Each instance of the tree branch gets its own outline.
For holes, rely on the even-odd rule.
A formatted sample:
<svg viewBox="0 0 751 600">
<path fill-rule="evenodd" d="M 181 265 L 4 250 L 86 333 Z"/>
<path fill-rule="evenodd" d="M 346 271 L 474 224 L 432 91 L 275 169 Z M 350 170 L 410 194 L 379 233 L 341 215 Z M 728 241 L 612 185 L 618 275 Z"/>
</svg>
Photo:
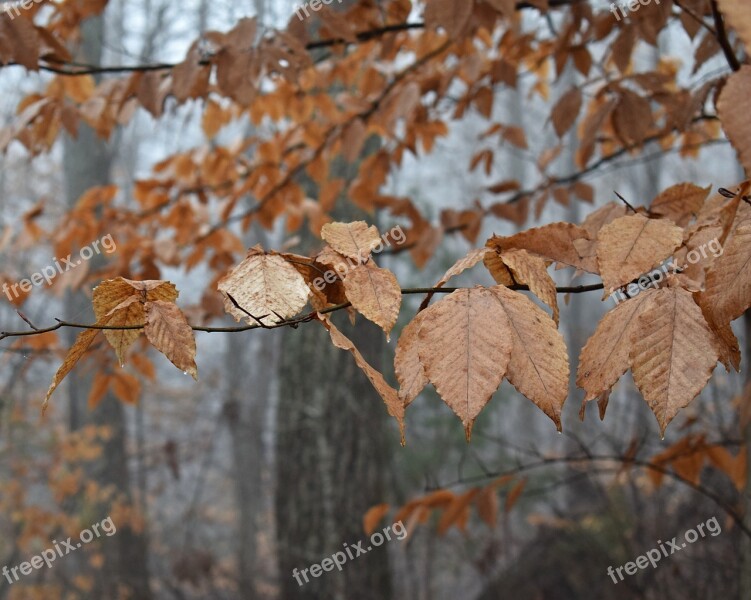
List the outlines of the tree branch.
<svg viewBox="0 0 751 600">
<path fill-rule="evenodd" d="M 193 331 L 212 333 L 236 333 L 259 329 L 275 329 L 285 327 L 295 327 L 300 324 L 312 321 L 316 319 L 317 314 L 328 314 L 342 310 L 351 306 L 350 302 L 333 306 L 320 311 L 313 311 L 297 318 L 284 320 L 271 324 L 261 324 L 258 318 L 251 317 L 256 320 L 255 324 L 233 327 L 190 326 Z M 0 332 L 0 341 L 7 338 L 20 337 L 28 337 L 56 331 L 64 328 L 94 330 L 139 330 L 144 328 L 145 324 L 125 326 L 113 326 L 94 323 L 89 324 L 66 321 L 56 319 L 57 324 L 46 328 L 42 328 L 30 331 L 14 331 Z M 556 288 L 558 293 L 565 294 L 575 294 L 601 290 L 605 287 L 601 284 L 592 284 L 579 286 L 563 286 Z M 405 288 L 400 291 L 404 295 L 425 294 L 429 293 L 448 294 L 463 288 Z M 507 286 L 516 291 L 529 291 L 529 287 L 525 285 Z"/>
<path fill-rule="evenodd" d="M 643 460 L 632 457 L 615 455 L 592 455 L 588 456 L 570 456 L 543 458 L 538 461 L 521 465 L 509 470 L 462 479 L 443 485 L 440 489 L 508 476 L 512 476 L 558 464 L 615 462 L 624 465 L 631 465 L 653 471 L 668 477 L 688 487 L 712 501 L 732 518 L 744 535 L 751 539 L 751 529 L 745 524 L 741 515 L 728 503 L 708 488 L 684 478 L 668 468 Z"/>
<path fill-rule="evenodd" d="M 730 66 L 733 71 L 737 71 L 741 69 L 741 64 L 735 53 L 729 40 L 725 26 L 723 17 L 720 11 L 716 0 L 711 0 L 711 4 L 715 25 L 716 33 L 716 37 Z"/>
</svg>

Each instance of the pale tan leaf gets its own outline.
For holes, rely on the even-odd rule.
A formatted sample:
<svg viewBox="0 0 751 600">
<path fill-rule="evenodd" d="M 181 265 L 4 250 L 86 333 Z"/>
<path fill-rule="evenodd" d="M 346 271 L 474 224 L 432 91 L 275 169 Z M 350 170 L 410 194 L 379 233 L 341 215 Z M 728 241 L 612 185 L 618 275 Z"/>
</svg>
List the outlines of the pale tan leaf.
<svg viewBox="0 0 751 600">
<path fill-rule="evenodd" d="M 598 235 L 597 256 L 600 271 L 605 287 L 606 295 L 646 273 L 671 255 L 682 244 L 683 230 L 667 220 L 650 219 L 640 214 L 635 214 L 616 219 L 601 229 Z"/>
<path fill-rule="evenodd" d="M 348 223 L 328 223 L 323 226 L 321 232 L 321 237 L 330 245 L 332 249 L 347 257 L 362 261 L 366 260 L 373 249 L 377 248 L 382 242 L 379 232 L 375 226 L 369 226 L 363 221 Z"/>
<path fill-rule="evenodd" d="M 711 190 L 711 186 L 703 188 L 691 183 L 681 183 L 670 187 L 658 195 L 652 202 L 650 208 L 651 213 L 669 218 L 672 222 L 681 227 L 686 227 L 700 211 Z"/>
<path fill-rule="evenodd" d="M 310 291 L 303 278 L 297 270 L 279 255 L 266 255 L 260 247 L 256 246 L 249 251 L 245 259 L 218 283 L 218 288 L 224 299 L 225 310 L 238 321 L 245 319 L 253 325 L 257 322 L 252 316 L 268 325 L 297 315 L 306 304 Z M 240 307 L 249 313 L 252 317 L 235 307 L 229 296 L 233 297 Z"/>
<path fill-rule="evenodd" d="M 561 430 L 561 412 L 568 393 L 569 366 L 566 346 L 562 336 L 550 316 L 524 295 L 510 290 L 504 286 L 500 285 L 491 289 L 503 311 L 510 326 L 509 330 L 513 348 L 506 376 L 508 380 L 519 392 L 530 400 L 554 421 L 558 430 Z"/>
<path fill-rule="evenodd" d="M 590 240 L 589 236 L 585 229 L 569 223 L 560 222 L 529 230 L 507 237 L 494 236 L 487 242 L 487 246 L 501 252 L 512 249 L 523 249 L 566 266 L 571 266 L 577 269 L 591 273 L 599 273 L 595 256 L 582 256 L 573 241 L 581 239 Z"/>
<path fill-rule="evenodd" d="M 357 365 L 364 373 L 375 389 L 383 399 L 389 414 L 396 419 L 399 425 L 402 445 L 405 445 L 404 416 L 404 404 L 399 398 L 397 393 L 385 380 L 382 375 L 367 362 L 359 351 L 350 340 L 335 327 L 328 317 L 319 313 L 317 318 L 329 332 L 333 344 L 338 348 L 349 351 L 355 359 Z"/>
<path fill-rule="evenodd" d="M 401 305 L 402 294 L 399 284 L 394 274 L 390 270 L 379 268 L 372 260 L 349 271 L 344 280 L 344 288 L 347 298 L 355 309 L 368 319 L 381 327 L 388 336 L 398 317 Z"/>
<path fill-rule="evenodd" d="M 556 285 L 549 274 L 544 260 L 522 249 L 504 251 L 501 256 L 504 262 L 513 272 L 516 282 L 529 286 L 531 292 L 533 293 L 552 309 L 554 322 L 557 326 L 559 322 L 559 309 L 557 301 Z"/>
<path fill-rule="evenodd" d="M 197 368 L 195 363 L 196 347 L 194 334 L 183 313 L 174 303 L 170 302 L 157 301 L 145 303 L 146 316 L 145 335 L 151 344 L 171 361 L 177 368 L 190 375 L 197 381 Z"/>
<path fill-rule="evenodd" d="M 433 305 L 425 311 L 419 333 L 419 356 L 427 376 L 443 400 L 461 418 L 468 440 L 474 421 L 500 385 L 511 357 L 512 342 L 509 333 L 510 325 L 493 292 L 487 288 L 459 289 Z"/>
<path fill-rule="evenodd" d="M 751 53 L 751 4 L 740 0 L 717 0 L 718 6 L 725 17 L 728 23 L 738 34 L 745 45 L 747 52 Z"/>
<path fill-rule="evenodd" d="M 620 303 L 602 318 L 593 334 L 582 349 L 579 358 L 577 385 L 586 391 L 585 403 L 595 399 L 609 390 L 628 369 L 631 345 L 632 333 L 637 324 L 637 319 L 642 309 L 648 305 L 647 300 L 656 290 L 648 290 L 633 298 Z"/>
<path fill-rule="evenodd" d="M 419 343 L 419 332 L 425 313 L 424 311 L 417 314 L 411 322 L 403 328 L 396 347 L 394 362 L 395 373 L 400 386 L 399 391 L 399 398 L 404 402 L 405 408 L 416 398 L 428 382 L 423 366 L 420 361 L 418 349 Z"/>
<path fill-rule="evenodd" d="M 641 310 L 637 320 L 637 326 L 632 329 L 630 360 L 635 383 L 656 416 L 662 435 L 670 421 L 701 392 L 711 376 L 720 354 L 715 336 L 705 321 L 700 309 L 689 292 L 680 288 L 668 288 L 649 294 L 648 305 Z"/>
<path fill-rule="evenodd" d="M 745 170 L 747 175 L 751 175 L 751 114 L 747 109 L 748 98 L 751 97 L 751 65 L 744 65 L 741 69 L 730 76 L 722 89 L 717 104 L 717 109 L 724 131 L 738 154 L 739 160 Z"/>
</svg>

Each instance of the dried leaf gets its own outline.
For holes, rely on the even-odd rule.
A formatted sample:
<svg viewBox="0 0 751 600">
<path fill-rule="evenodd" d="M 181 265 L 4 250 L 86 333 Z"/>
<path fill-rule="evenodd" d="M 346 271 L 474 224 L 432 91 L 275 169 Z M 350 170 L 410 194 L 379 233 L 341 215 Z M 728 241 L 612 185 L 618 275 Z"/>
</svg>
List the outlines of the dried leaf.
<svg viewBox="0 0 751 600">
<path fill-rule="evenodd" d="M 370 255 L 371 251 L 382 244 L 380 234 L 375 226 L 369 226 L 363 221 L 348 223 L 326 223 L 321 230 L 321 236 L 334 250 L 347 257 L 361 261 L 365 261 Z"/>
<path fill-rule="evenodd" d="M 747 175 L 751 175 L 751 115 L 746 108 L 748 99 L 751 95 L 751 65 L 743 65 L 741 69 L 730 76 L 722 89 L 717 102 L 717 110 L 725 133 L 738 153 L 739 160 L 745 170 Z M 742 10 L 749 10 L 745 4 Z"/>
<path fill-rule="evenodd" d="M 606 295 L 646 273 L 671 255 L 683 242 L 683 230 L 667 220 L 649 219 L 640 214 L 634 214 L 616 219 L 601 229 L 598 235 L 597 258 L 600 271 L 605 287 Z"/>
<path fill-rule="evenodd" d="M 704 311 L 712 316 L 712 321 L 721 324 L 727 324 L 739 317 L 751 306 L 751 223 L 738 227 L 729 242 L 726 246 L 722 255 L 715 259 L 706 276 L 706 290 L 699 297 L 699 304 L 703 307 Z"/>
<path fill-rule="evenodd" d="M 367 535 L 371 535 L 386 514 L 390 508 L 390 504 L 379 504 L 370 508 L 363 517 L 363 528 L 366 534 Z"/>
<path fill-rule="evenodd" d="M 400 386 L 398 394 L 405 407 L 409 406 L 427 384 L 428 380 L 419 357 L 419 333 L 425 313 L 420 311 L 414 318 L 402 331 L 396 347 L 394 362 L 396 376 Z"/>
<path fill-rule="evenodd" d="M 651 213 L 669 218 L 672 222 L 681 227 L 686 227 L 700 211 L 711 190 L 711 185 L 705 188 L 689 183 L 682 183 L 670 187 L 657 196 L 652 202 L 650 208 Z"/>
<path fill-rule="evenodd" d="M 158 301 L 145 303 L 146 319 L 145 334 L 150 343 L 163 354 L 180 370 L 191 375 L 197 381 L 197 368 L 195 363 L 196 347 L 194 334 L 183 313 L 176 304 L 169 302 Z"/>
<path fill-rule="evenodd" d="M 552 309 L 554 321 L 557 327 L 559 321 L 559 308 L 557 302 L 557 293 L 555 283 L 549 274 L 544 260 L 522 249 L 505 251 L 501 256 L 502 260 L 513 272 L 516 282 L 529 286 L 531 292 L 533 293 Z"/>
<path fill-rule="evenodd" d="M 562 426 L 560 417 L 568 392 L 569 369 L 567 352 L 564 340 L 550 316 L 525 296 L 500 285 L 491 288 L 505 314 L 513 347 L 506 377 L 511 384 L 523 395 L 529 399 L 551 418 L 560 432 Z"/>
<path fill-rule="evenodd" d="M 402 445 L 405 445 L 404 418 L 404 404 L 399 398 L 397 392 L 386 382 L 381 373 L 370 366 L 351 341 L 339 331 L 327 317 L 318 313 L 318 319 L 329 332 L 332 342 L 338 348 L 349 351 L 353 356 L 358 366 L 365 374 L 375 389 L 383 399 L 389 414 L 396 419 L 399 425 Z"/>
<path fill-rule="evenodd" d="M 558 137 L 562 137 L 573 125 L 578 117 L 581 110 L 583 100 L 581 92 L 578 88 L 572 88 L 564 94 L 563 94 L 553 109 L 551 116 L 555 131 Z"/>
<path fill-rule="evenodd" d="M 97 329 L 88 329 L 78 335 L 74 344 L 69 350 L 63 363 L 58 369 L 48 390 L 42 408 L 42 413 L 46 411 L 49 399 L 55 390 L 63 380 L 70 372 L 85 353 L 99 332 Z"/>
<path fill-rule="evenodd" d="M 245 319 L 252 324 L 258 322 L 250 316 L 237 308 L 229 298 L 230 296 L 246 311 L 265 324 L 272 324 L 297 315 L 306 304 L 310 291 L 303 278 L 294 267 L 284 260 L 281 256 L 265 254 L 259 245 L 249 251 L 247 257 L 227 275 L 219 281 L 218 288 L 224 299 L 225 310 L 238 321 Z"/>
<path fill-rule="evenodd" d="M 344 288 L 347 298 L 355 309 L 384 330 L 388 336 L 398 317 L 401 305 L 401 289 L 395 275 L 390 271 L 376 266 L 372 260 L 356 267 L 348 272 L 344 280 Z"/>
<path fill-rule="evenodd" d="M 701 391 L 709 380 L 719 358 L 720 353 L 715 336 L 705 321 L 700 309 L 689 292 L 680 288 L 660 289 L 649 295 L 649 305 L 641 309 L 636 326 L 632 330 L 630 360 L 635 383 L 656 416 L 663 436 L 667 426 L 679 411 L 690 403 Z"/>
<path fill-rule="evenodd" d="M 718 6 L 732 28 L 735 29 L 745 45 L 747 52 L 751 53 L 751 6 L 746 2 L 735 0 L 717 0 Z"/>
<path fill-rule="evenodd" d="M 501 252 L 512 249 L 523 249 L 566 266 L 571 266 L 577 269 L 591 273 L 598 273 L 597 260 L 592 256 L 582 256 L 573 241 L 581 239 L 590 240 L 589 236 L 584 229 L 573 224 L 561 222 L 535 228 L 507 237 L 494 236 L 487 242 L 487 246 Z"/>
<path fill-rule="evenodd" d="M 511 357 L 512 342 L 508 334 L 510 325 L 493 292 L 487 289 L 479 288 L 458 290 L 433 305 L 425 311 L 419 333 L 419 356 L 428 378 L 444 401 L 461 418 L 468 440 L 474 421 L 500 385 Z"/>
<path fill-rule="evenodd" d="M 637 319 L 643 308 L 648 305 L 647 301 L 656 290 L 648 290 L 631 299 L 620 303 L 603 317 L 599 323 L 595 332 L 587 342 L 580 353 L 577 377 L 577 385 L 586 391 L 585 403 L 595 399 L 610 390 L 629 367 L 632 334 L 637 325 Z"/>
<path fill-rule="evenodd" d="M 460 529 L 464 528 L 462 524 L 466 522 L 465 515 L 468 515 L 469 506 L 474 499 L 479 494 L 480 488 L 473 488 L 460 495 L 455 497 L 445 510 L 438 524 L 437 531 L 439 535 L 443 535 L 452 525 L 456 524 Z"/>
</svg>

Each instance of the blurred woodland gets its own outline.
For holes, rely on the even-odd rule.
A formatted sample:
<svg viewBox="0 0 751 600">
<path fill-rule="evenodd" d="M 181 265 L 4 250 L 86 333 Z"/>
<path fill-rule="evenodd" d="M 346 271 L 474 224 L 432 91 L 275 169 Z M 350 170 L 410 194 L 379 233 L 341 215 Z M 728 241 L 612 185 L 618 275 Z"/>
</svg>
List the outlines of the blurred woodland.
<svg viewBox="0 0 751 600">
<path fill-rule="evenodd" d="M 735 0 L 650 0 L 619 3 L 573 0 L 292 0 L 25 0 L 0 3 L 0 533 L 0 600 L 410 600 L 751 599 L 751 116 L 751 4 Z M 681 549 L 629 574 L 629 564 L 671 539 Z M 714 517 L 722 531 L 689 538 Z M 328 560 L 359 546 L 341 565 Z M 609 572 L 626 565 L 625 578 Z"/>
</svg>

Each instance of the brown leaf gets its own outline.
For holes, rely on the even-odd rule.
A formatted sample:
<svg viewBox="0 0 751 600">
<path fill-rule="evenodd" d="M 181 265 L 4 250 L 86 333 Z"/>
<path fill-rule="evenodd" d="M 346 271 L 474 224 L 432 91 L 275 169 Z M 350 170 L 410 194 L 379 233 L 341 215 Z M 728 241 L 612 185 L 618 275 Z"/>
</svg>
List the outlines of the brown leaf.
<svg viewBox="0 0 751 600">
<path fill-rule="evenodd" d="M 427 384 L 428 380 L 419 357 L 419 333 L 425 313 L 424 311 L 417 314 L 413 320 L 402 330 L 396 348 L 394 361 L 395 373 L 400 386 L 398 394 L 405 407 L 409 406 Z"/>
<path fill-rule="evenodd" d="M 121 369 L 113 373 L 111 381 L 111 388 L 116 397 L 123 402 L 127 404 L 133 405 L 137 404 L 140 398 L 141 390 L 141 385 L 139 379 Z"/>
<path fill-rule="evenodd" d="M 552 122 L 557 135 L 561 137 L 572 127 L 579 115 L 582 105 L 582 96 L 581 91 L 577 88 L 572 88 L 562 96 L 556 104 L 551 114 Z"/>
<path fill-rule="evenodd" d="M 498 498 L 498 493 L 495 485 L 489 485 L 482 489 L 475 501 L 478 513 L 481 519 L 493 529 L 497 522 L 497 517 L 499 505 Z"/>
<path fill-rule="evenodd" d="M 573 224 L 561 222 L 535 228 L 507 237 L 493 236 L 486 245 L 500 252 L 512 249 L 523 249 L 566 266 L 571 266 L 590 273 L 599 273 L 595 257 L 582 256 L 573 243 L 578 239 L 590 240 L 586 230 Z"/>
<path fill-rule="evenodd" d="M 510 270 L 503 261 L 500 255 L 496 252 L 489 252 L 484 257 L 483 262 L 496 283 L 511 286 L 514 284 L 514 280 Z"/>
<path fill-rule="evenodd" d="M 398 317 L 401 305 L 402 294 L 399 284 L 394 274 L 389 270 L 380 268 L 371 261 L 356 267 L 348 272 L 344 280 L 344 287 L 347 298 L 355 309 L 384 330 L 388 337 Z"/>
<path fill-rule="evenodd" d="M 321 230 L 321 236 L 334 250 L 347 257 L 363 261 L 367 259 L 373 249 L 382 244 L 380 234 L 375 226 L 369 226 L 363 220 L 351 223 L 326 223 Z"/>
<path fill-rule="evenodd" d="M 230 296 L 246 311 L 265 324 L 272 324 L 297 315 L 306 304 L 310 291 L 303 278 L 294 267 L 284 260 L 281 256 L 265 254 L 259 245 L 249 251 L 245 259 L 218 283 L 218 288 L 224 298 L 225 310 L 238 321 L 245 319 L 253 325 L 257 322 L 252 317 L 235 307 L 229 297 Z"/>
<path fill-rule="evenodd" d="M 47 408 L 49 399 L 57 387 L 70 372 L 85 353 L 99 332 L 97 329 L 88 329 L 79 334 L 74 344 L 69 350 L 63 363 L 58 369 L 48 390 L 42 408 L 43 415 Z"/>
<path fill-rule="evenodd" d="M 381 373 L 370 366 L 351 341 L 339 331 L 327 317 L 318 313 L 318 319 L 329 332 L 332 342 L 338 348 L 349 351 L 353 356 L 358 366 L 364 373 L 384 401 L 389 414 L 396 419 L 399 425 L 402 445 L 405 445 L 404 418 L 404 403 L 400 400 L 396 391 L 386 382 Z"/>
<path fill-rule="evenodd" d="M 500 385 L 511 357 L 512 342 L 508 334 L 510 325 L 493 292 L 487 289 L 479 288 L 458 290 L 433 305 L 425 311 L 419 333 L 419 356 L 427 376 L 443 400 L 461 418 L 468 440 L 474 421 Z"/>
<path fill-rule="evenodd" d="M 670 421 L 701 392 L 711 376 L 720 354 L 715 337 L 690 293 L 680 288 L 660 289 L 649 295 L 649 305 L 641 309 L 636 325 L 631 332 L 631 345 L 630 360 L 635 383 L 657 418 L 662 436 Z"/>
<path fill-rule="evenodd" d="M 379 504 L 370 508 L 363 517 L 363 528 L 367 536 L 370 535 L 374 532 L 376 528 L 390 508 L 390 504 Z"/>
<path fill-rule="evenodd" d="M 523 492 L 526 485 L 526 479 L 522 479 L 510 490 L 506 497 L 505 508 L 505 512 L 510 512 L 517 502 Z"/>
<path fill-rule="evenodd" d="M 667 220 L 649 219 L 640 214 L 635 214 L 616 219 L 601 229 L 598 235 L 597 258 L 600 271 L 605 287 L 606 295 L 646 273 L 671 255 L 682 244 L 683 230 Z"/>
<path fill-rule="evenodd" d="M 454 38 L 459 37 L 468 23 L 471 16 L 474 0 L 429 0 L 425 9 L 424 16 L 426 26 L 431 29 L 435 29 L 439 27 L 445 29 L 450 37 Z"/>
<path fill-rule="evenodd" d="M 41 42 L 39 34 L 31 20 L 26 18 L 17 18 L 9 19 L 4 14 L 0 18 L 0 60 L 5 63 L 13 61 L 32 71 L 39 71 L 38 65 L 41 46 Z M 7 4 L 5 7 L 11 8 Z"/>
<path fill-rule="evenodd" d="M 587 342 L 580 353 L 577 377 L 577 385 L 586 391 L 585 403 L 595 399 L 610 390 L 629 367 L 629 360 L 632 341 L 632 334 L 637 325 L 637 319 L 643 308 L 649 304 L 647 301 L 656 290 L 648 290 L 631 299 L 620 303 L 606 314 L 599 323 L 595 332 Z"/>
<path fill-rule="evenodd" d="M 535 404 L 553 420 L 558 430 L 561 430 L 561 412 L 568 393 L 569 366 L 566 347 L 562 336 L 550 316 L 524 295 L 510 290 L 504 286 L 500 285 L 491 288 L 505 314 L 513 347 L 506 377 L 517 390 Z"/>
<path fill-rule="evenodd" d="M 87 405 L 89 410 L 93 410 L 100 404 L 110 385 L 111 376 L 104 372 L 99 371 L 94 376 L 89 395 Z"/>
<path fill-rule="evenodd" d="M 712 320 L 720 324 L 727 324 L 739 317 L 751 306 L 751 223 L 738 227 L 726 245 L 722 255 L 715 259 L 706 276 L 706 289 L 699 297 L 699 302 L 705 312 L 712 315 Z"/>
<path fill-rule="evenodd" d="M 556 285 L 549 274 L 544 260 L 522 249 L 505 251 L 501 256 L 502 260 L 513 272 L 515 280 L 521 284 L 529 286 L 531 292 L 533 293 L 552 309 L 554 322 L 557 326 L 559 322 L 559 309 L 557 301 Z"/>
<path fill-rule="evenodd" d="M 170 302 L 157 301 L 145 303 L 146 318 L 145 335 L 151 344 L 168 358 L 177 368 L 190 375 L 197 381 L 197 368 L 195 363 L 196 347 L 194 334 L 184 315 L 177 305 Z"/>
<path fill-rule="evenodd" d="M 93 307 L 98 322 L 102 322 L 106 319 L 109 326 L 130 327 L 144 324 L 145 315 L 140 295 L 126 279 L 118 278 L 119 279 L 105 281 L 93 290 Z M 142 329 L 126 329 L 122 330 L 107 330 L 103 332 L 106 338 L 115 351 L 120 364 L 124 365 L 127 352 L 140 335 Z"/>
<path fill-rule="evenodd" d="M 652 202 L 650 208 L 651 213 L 669 218 L 672 222 L 681 227 L 686 227 L 700 211 L 712 187 L 702 188 L 692 183 L 682 183 L 670 187 L 657 196 Z"/>
<path fill-rule="evenodd" d="M 439 535 L 443 535 L 452 525 L 456 524 L 460 529 L 464 529 L 463 525 L 466 521 L 465 515 L 468 513 L 468 508 L 471 503 L 478 494 L 480 490 L 479 488 L 473 488 L 454 498 L 451 503 L 447 506 L 438 523 L 437 531 Z"/>
<path fill-rule="evenodd" d="M 587 215 L 581 226 L 584 228 L 592 239 L 596 239 L 599 232 L 602 227 L 610 223 L 614 220 L 627 214 L 628 209 L 622 203 L 610 202 Z"/>
<path fill-rule="evenodd" d="M 739 160 L 745 170 L 747 175 L 751 175 L 751 115 L 746 107 L 748 99 L 751 95 L 751 65 L 744 65 L 741 69 L 730 76 L 722 89 L 717 104 L 718 114 L 725 132 L 738 154 Z M 739 10 L 749 10 L 745 8 Z"/>
</svg>

